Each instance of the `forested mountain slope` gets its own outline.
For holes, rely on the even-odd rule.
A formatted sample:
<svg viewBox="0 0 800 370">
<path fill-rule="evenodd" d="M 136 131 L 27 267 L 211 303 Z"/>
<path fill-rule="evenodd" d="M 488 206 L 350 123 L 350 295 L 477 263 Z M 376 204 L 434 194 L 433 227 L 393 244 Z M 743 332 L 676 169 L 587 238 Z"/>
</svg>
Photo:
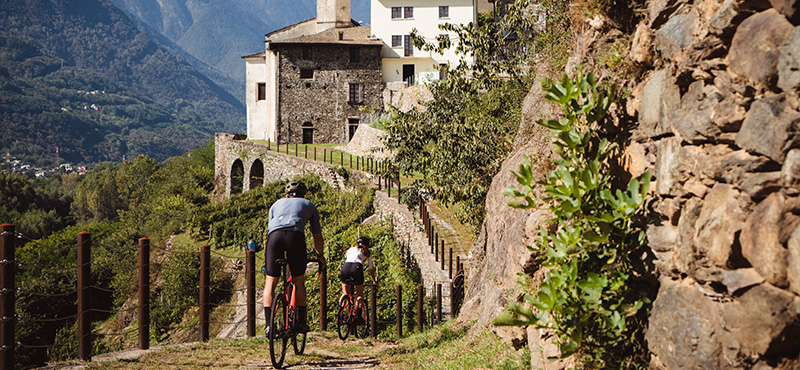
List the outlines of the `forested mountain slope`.
<svg viewBox="0 0 800 370">
<path fill-rule="evenodd" d="M 243 107 L 236 99 L 185 62 L 172 55 L 135 26 L 123 13 L 108 0 L 33 0 L 24 2 L 4 2 L 0 10 L 0 137 L 6 138 L 0 146 L 1 151 L 10 150 L 14 156 L 42 163 L 44 155 L 50 155 L 58 145 L 63 159 L 73 162 L 90 162 L 121 159 L 122 155 L 146 154 L 161 159 L 179 154 L 206 141 L 208 136 L 216 130 L 240 131 L 244 126 Z"/>
<path fill-rule="evenodd" d="M 242 95 L 244 90 L 245 66 L 240 57 L 263 50 L 264 34 L 316 16 L 316 0 L 135 0 L 112 0 L 115 4 L 126 12 L 144 29 L 154 37 L 160 39 L 160 35 L 200 62 L 220 71 L 223 76 L 238 82 L 238 86 L 234 85 L 228 90 L 236 96 Z M 352 18 L 365 24 L 369 24 L 369 0 L 351 0 Z M 195 67 L 202 68 L 198 63 L 192 63 Z"/>
</svg>

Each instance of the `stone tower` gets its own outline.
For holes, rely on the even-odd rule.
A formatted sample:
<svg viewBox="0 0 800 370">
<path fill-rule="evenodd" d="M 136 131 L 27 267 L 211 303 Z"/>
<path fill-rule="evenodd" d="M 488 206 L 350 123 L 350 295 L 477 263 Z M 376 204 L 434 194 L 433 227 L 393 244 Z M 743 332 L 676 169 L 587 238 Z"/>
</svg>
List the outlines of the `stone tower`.
<svg viewBox="0 0 800 370">
<path fill-rule="evenodd" d="M 317 33 L 334 28 L 351 27 L 351 13 L 350 0 L 317 0 Z"/>
</svg>

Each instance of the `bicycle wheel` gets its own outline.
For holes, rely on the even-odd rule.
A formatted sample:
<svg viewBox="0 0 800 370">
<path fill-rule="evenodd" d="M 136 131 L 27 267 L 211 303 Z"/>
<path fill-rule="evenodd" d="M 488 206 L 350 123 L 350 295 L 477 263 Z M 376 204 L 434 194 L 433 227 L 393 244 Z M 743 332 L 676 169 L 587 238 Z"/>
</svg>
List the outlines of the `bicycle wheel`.
<svg viewBox="0 0 800 370">
<path fill-rule="evenodd" d="M 365 324 L 361 325 L 355 326 L 355 335 L 360 338 L 365 338 L 369 337 L 371 333 L 370 328 L 370 323 L 368 306 L 365 301 L 363 309 L 366 314 Z"/>
<path fill-rule="evenodd" d="M 302 355 L 304 351 L 306 343 L 306 333 L 292 333 L 291 341 L 295 355 Z M 296 310 L 290 310 L 289 316 L 291 321 L 296 323 L 297 315 Z"/>
<path fill-rule="evenodd" d="M 270 354 L 273 367 L 279 369 L 281 368 L 285 357 L 286 351 L 288 344 L 289 334 L 287 323 L 287 303 L 283 294 L 279 294 L 274 297 L 272 304 L 273 311 L 269 342 Z"/>
<path fill-rule="evenodd" d="M 349 296 L 345 296 L 340 301 L 340 305 L 339 310 L 337 316 L 337 325 L 338 335 L 340 339 L 344 340 L 348 337 L 350 330 L 350 324 L 349 319 L 351 307 L 351 302 Z"/>
</svg>

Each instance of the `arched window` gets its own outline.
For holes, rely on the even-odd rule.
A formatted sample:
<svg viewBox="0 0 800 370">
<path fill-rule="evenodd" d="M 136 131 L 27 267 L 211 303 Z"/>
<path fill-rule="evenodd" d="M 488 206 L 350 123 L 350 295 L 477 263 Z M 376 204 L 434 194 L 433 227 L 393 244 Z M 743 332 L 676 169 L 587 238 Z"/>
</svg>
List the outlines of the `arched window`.
<svg viewBox="0 0 800 370">
<path fill-rule="evenodd" d="M 260 159 L 256 159 L 251 166 L 250 173 L 250 177 L 249 182 L 251 190 L 262 186 L 264 179 L 264 167 L 263 163 Z"/>
<path fill-rule="evenodd" d="M 244 175 L 244 170 L 242 161 L 240 159 L 236 159 L 233 164 L 231 170 L 230 174 L 231 178 L 231 195 L 243 193 Z"/>
</svg>

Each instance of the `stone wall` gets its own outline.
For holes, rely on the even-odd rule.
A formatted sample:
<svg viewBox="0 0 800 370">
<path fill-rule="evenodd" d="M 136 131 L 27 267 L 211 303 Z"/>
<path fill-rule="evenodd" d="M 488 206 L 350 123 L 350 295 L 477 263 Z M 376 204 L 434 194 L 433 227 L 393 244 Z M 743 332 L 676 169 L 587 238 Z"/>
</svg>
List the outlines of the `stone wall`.
<svg viewBox="0 0 800 370">
<path fill-rule="evenodd" d="M 650 170 L 655 180 L 648 204 L 650 223 L 647 231 L 661 285 L 652 310 L 646 335 L 654 368 L 796 368 L 800 349 L 800 162 L 800 72 L 800 18 L 794 1 L 652 1 L 647 2 L 648 15 L 634 34 L 631 57 L 651 69 L 636 89 L 627 109 L 638 118 L 638 126 L 626 151 L 631 163 L 640 163 L 627 168 L 634 175 Z"/>
<path fill-rule="evenodd" d="M 360 111 L 362 107 L 372 107 L 380 109 L 382 105 L 381 56 L 381 45 L 299 44 L 278 44 L 270 46 L 279 54 L 279 103 L 278 135 L 280 143 L 303 143 L 303 124 L 310 124 L 313 129 L 313 143 L 341 143 L 349 141 L 349 119 L 356 119 L 360 122 L 365 120 L 365 112 Z M 349 102 L 349 84 L 360 84 L 361 102 L 355 103 Z M 350 62 L 350 48 L 359 48 L 360 62 Z M 301 78 L 300 69 L 313 69 L 313 78 Z M 303 59 L 303 48 L 312 48 L 312 59 Z"/>
<path fill-rule="evenodd" d="M 341 186 L 341 179 L 331 169 L 332 165 L 321 162 L 309 160 L 268 150 L 266 146 L 246 141 L 244 136 L 225 133 L 215 133 L 215 191 L 217 199 L 228 199 L 231 194 L 231 171 L 236 161 L 241 161 L 244 171 L 244 177 L 243 192 L 258 186 L 281 180 L 287 180 L 307 174 L 314 174 L 333 186 Z M 264 169 L 263 174 L 262 184 L 251 184 L 251 171 L 257 163 L 261 163 Z"/>
</svg>

